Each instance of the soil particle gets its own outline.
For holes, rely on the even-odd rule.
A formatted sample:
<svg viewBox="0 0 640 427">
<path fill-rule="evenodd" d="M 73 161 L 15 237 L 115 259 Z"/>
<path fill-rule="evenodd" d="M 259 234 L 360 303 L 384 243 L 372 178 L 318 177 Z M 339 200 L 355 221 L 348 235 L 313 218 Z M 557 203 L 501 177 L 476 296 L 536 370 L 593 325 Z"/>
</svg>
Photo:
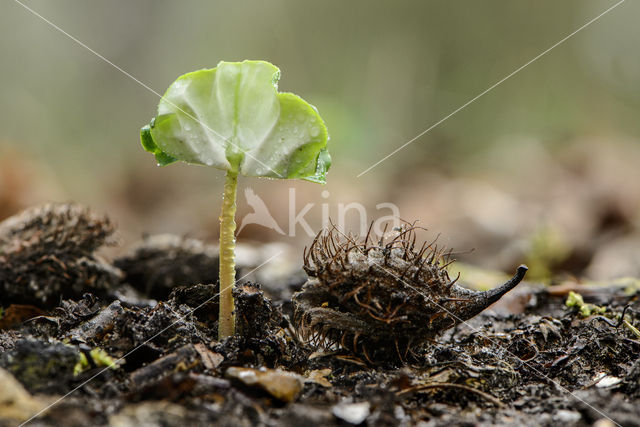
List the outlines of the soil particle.
<svg viewBox="0 0 640 427">
<path fill-rule="evenodd" d="M 218 250 L 216 246 L 207 245 L 198 240 L 167 234 L 147 236 L 140 242 L 130 249 L 129 253 L 115 260 L 113 264 L 125 273 L 125 281 L 144 294 L 155 299 L 166 299 L 174 287 L 202 283 L 215 283 L 218 278 Z"/>
<path fill-rule="evenodd" d="M 30 393 L 42 392 L 47 393 L 62 393 L 67 390 L 72 380 L 74 367 L 79 360 L 79 352 L 75 347 L 58 342 L 47 342 L 29 338 L 17 341 L 14 348 L 0 355 L 0 366 L 16 377 Z"/>
<path fill-rule="evenodd" d="M 113 329 L 118 317 L 122 315 L 124 311 L 121 305 L 120 301 L 113 301 L 110 305 L 99 311 L 95 315 L 68 332 L 67 335 L 72 341 L 79 342 L 98 342 L 108 333 Z M 81 306 L 77 305 L 73 308 L 72 316 L 79 317 L 77 313 L 85 308 Z M 81 318 L 84 312 L 80 314 Z"/>
<path fill-rule="evenodd" d="M 187 344 L 173 352 L 154 361 L 134 371 L 130 375 L 130 380 L 135 388 L 140 388 L 152 382 L 157 383 L 165 377 L 176 372 L 185 371 L 194 368 L 202 363 L 198 353 L 192 344 Z"/>
<path fill-rule="evenodd" d="M 251 283 L 244 283 L 236 286 L 233 290 L 233 294 L 238 313 L 236 317 L 237 330 L 238 334 L 246 338 L 266 338 L 273 332 L 278 330 L 284 327 L 288 324 L 285 320 L 281 312 L 275 308 L 271 300 L 266 298 L 259 284 Z"/>
</svg>

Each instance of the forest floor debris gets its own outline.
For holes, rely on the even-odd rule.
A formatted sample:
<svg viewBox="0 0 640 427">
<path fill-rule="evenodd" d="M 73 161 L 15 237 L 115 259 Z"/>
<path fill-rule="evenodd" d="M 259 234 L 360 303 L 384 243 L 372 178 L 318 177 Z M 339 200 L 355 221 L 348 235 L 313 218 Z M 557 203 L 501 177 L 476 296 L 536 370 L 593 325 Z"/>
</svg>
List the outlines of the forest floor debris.
<svg viewBox="0 0 640 427">
<path fill-rule="evenodd" d="M 547 288 L 526 282 L 497 309 L 486 311 L 432 340 L 412 362 L 399 366 L 380 366 L 343 350 L 315 348 L 301 341 L 289 320 L 292 313 L 288 294 L 270 293 L 255 283 L 240 283 L 235 289 L 238 329 L 241 334 L 217 342 L 217 284 L 206 282 L 201 270 L 190 267 L 180 270 L 180 258 L 191 264 L 191 255 L 173 258 L 172 272 L 180 272 L 181 281 L 169 289 L 158 277 L 151 288 L 146 287 L 157 264 L 149 258 L 171 259 L 175 244 L 148 252 L 137 267 L 129 254 L 126 263 L 115 262 L 122 274 L 112 275 L 97 288 L 75 289 L 69 295 L 27 286 L 4 296 L 0 335 L 0 425 L 15 425 L 32 417 L 47 404 L 72 391 L 69 396 L 37 416 L 37 425 L 149 425 L 309 425 L 457 425 L 466 423 L 491 425 L 593 425 L 610 419 L 622 425 L 637 425 L 640 418 L 640 340 L 625 323 L 637 327 L 640 317 L 639 291 L 619 286 L 591 287 L 578 298 L 568 292 L 580 292 L 580 286 Z M 60 291 L 66 269 L 52 269 L 49 281 Z M 126 276 L 136 270 L 139 283 L 128 283 Z M 9 266 L 4 265 L 0 277 L 6 287 Z M 602 309 L 587 312 L 579 310 L 585 303 Z M 190 241 L 200 255 L 209 252 Z M 102 259 L 107 271 L 115 268 Z M 76 284 L 77 274 L 66 278 Z"/>
</svg>

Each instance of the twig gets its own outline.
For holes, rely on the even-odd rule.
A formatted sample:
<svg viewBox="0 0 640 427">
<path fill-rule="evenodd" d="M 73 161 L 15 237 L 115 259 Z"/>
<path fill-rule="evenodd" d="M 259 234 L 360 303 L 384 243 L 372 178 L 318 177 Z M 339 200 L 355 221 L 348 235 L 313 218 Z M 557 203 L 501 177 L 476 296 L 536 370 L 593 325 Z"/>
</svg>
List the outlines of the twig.
<svg viewBox="0 0 640 427">
<path fill-rule="evenodd" d="M 474 393 L 491 402 L 498 406 L 505 407 L 506 405 L 498 399 L 489 394 L 484 392 L 465 385 L 452 383 L 429 383 L 416 386 L 400 391 L 396 393 L 397 396 L 401 396 L 412 393 L 429 389 L 444 388 L 454 388 L 463 390 Z"/>
<path fill-rule="evenodd" d="M 601 315 L 596 316 L 592 319 L 596 320 L 600 320 L 603 321 L 612 327 L 617 329 L 618 328 L 625 322 L 625 314 L 627 310 L 630 306 L 628 305 L 626 306 L 625 306 L 620 317 L 620 318 L 617 323 L 606 317 Z"/>
</svg>

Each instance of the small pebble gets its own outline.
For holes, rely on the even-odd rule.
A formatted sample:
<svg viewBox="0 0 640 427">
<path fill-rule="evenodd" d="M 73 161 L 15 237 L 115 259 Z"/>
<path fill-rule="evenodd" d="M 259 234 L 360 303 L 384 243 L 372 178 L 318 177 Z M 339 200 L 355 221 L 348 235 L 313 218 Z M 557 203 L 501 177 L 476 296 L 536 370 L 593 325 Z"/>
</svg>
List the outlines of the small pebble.
<svg viewBox="0 0 640 427">
<path fill-rule="evenodd" d="M 606 376 L 597 382 L 596 387 L 601 388 L 605 388 L 614 386 L 618 384 L 622 381 L 622 379 L 614 376 Z"/>
<path fill-rule="evenodd" d="M 579 421 L 581 418 L 581 414 L 577 412 L 573 411 L 565 410 L 559 410 L 554 414 L 553 420 L 557 422 L 570 423 Z"/>
<path fill-rule="evenodd" d="M 368 402 L 349 403 L 343 402 L 333 406 L 332 411 L 333 415 L 338 418 L 351 424 L 356 425 L 360 424 L 366 420 L 370 413 L 370 403 Z"/>
</svg>

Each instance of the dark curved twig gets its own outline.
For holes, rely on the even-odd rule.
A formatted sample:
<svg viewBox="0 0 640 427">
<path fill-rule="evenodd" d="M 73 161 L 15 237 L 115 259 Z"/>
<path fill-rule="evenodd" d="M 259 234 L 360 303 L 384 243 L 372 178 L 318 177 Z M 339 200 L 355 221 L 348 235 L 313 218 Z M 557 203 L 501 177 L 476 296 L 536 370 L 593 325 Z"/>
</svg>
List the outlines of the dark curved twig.
<svg viewBox="0 0 640 427">
<path fill-rule="evenodd" d="M 473 388 L 465 385 L 452 383 L 429 383 L 416 386 L 400 391 L 396 393 L 397 396 L 401 396 L 412 393 L 420 391 L 429 389 L 442 388 L 454 388 L 463 390 L 471 392 L 476 394 L 493 403 L 498 406 L 503 407 L 507 406 L 503 402 L 491 395 L 482 391 Z"/>
</svg>

